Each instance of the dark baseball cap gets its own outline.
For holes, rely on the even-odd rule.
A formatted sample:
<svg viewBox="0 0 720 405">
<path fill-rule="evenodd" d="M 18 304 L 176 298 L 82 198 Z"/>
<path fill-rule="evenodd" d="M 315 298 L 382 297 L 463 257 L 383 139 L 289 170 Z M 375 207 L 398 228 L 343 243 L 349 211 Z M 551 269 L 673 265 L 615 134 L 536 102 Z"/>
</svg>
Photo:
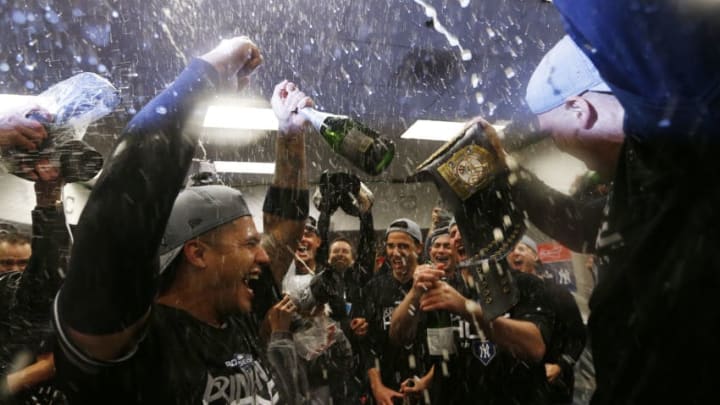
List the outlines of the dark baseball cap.
<svg viewBox="0 0 720 405">
<path fill-rule="evenodd" d="M 160 269 L 161 273 L 178 255 L 184 243 L 218 227 L 244 216 L 252 216 L 241 192 L 230 187 L 219 185 L 207 185 L 187 188 L 180 192 L 174 204 L 163 238 L 159 251 L 160 257 Z"/>
<path fill-rule="evenodd" d="M 387 240 L 387 236 L 392 232 L 402 232 L 407 234 L 413 238 L 416 242 L 421 243 L 422 239 L 422 235 L 421 230 L 418 224 L 410 219 L 405 218 L 401 218 L 393 221 L 386 230 L 385 237 Z"/>
</svg>

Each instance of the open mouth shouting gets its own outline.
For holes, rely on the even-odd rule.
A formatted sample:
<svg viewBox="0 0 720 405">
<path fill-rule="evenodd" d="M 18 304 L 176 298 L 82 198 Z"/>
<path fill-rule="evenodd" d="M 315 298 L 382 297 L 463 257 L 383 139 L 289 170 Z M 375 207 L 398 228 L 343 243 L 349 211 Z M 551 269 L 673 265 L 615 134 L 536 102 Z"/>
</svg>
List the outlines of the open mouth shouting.
<svg viewBox="0 0 720 405">
<path fill-rule="evenodd" d="M 408 261 L 406 257 L 397 255 L 391 256 L 389 262 L 393 272 L 404 276 L 409 272 Z"/>
<path fill-rule="evenodd" d="M 255 294 L 250 285 L 251 280 L 259 280 L 261 271 L 259 267 L 255 267 L 246 273 L 240 280 L 241 286 L 245 288 L 249 292 L 251 297 Z"/>
<path fill-rule="evenodd" d="M 309 246 L 306 245 L 301 243 L 296 250 L 296 255 L 302 259 L 304 260 L 308 258 L 310 253 Z"/>
<path fill-rule="evenodd" d="M 467 259 L 466 251 L 465 250 L 464 245 L 462 242 L 458 242 L 455 247 L 458 258 L 461 261 Z"/>
<path fill-rule="evenodd" d="M 515 257 L 510 260 L 510 265 L 513 269 L 518 270 L 522 269 L 524 264 L 524 261 L 522 257 Z"/>
<path fill-rule="evenodd" d="M 436 264 L 443 264 L 446 268 L 449 266 L 450 262 L 450 256 L 446 254 L 437 254 L 433 256 L 432 261 Z"/>
</svg>

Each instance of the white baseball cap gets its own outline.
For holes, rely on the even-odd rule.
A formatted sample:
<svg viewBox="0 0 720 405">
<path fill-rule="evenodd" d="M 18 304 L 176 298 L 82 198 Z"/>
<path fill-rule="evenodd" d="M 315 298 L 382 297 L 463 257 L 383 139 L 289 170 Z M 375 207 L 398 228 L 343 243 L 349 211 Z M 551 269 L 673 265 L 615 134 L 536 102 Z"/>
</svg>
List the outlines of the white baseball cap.
<svg viewBox="0 0 720 405">
<path fill-rule="evenodd" d="M 533 73 L 527 86 L 525 99 L 531 111 L 535 114 L 543 113 L 562 105 L 568 97 L 579 95 L 587 91 L 612 92 L 603 80 L 591 61 L 567 34 L 551 49 L 544 56 Z"/>
</svg>

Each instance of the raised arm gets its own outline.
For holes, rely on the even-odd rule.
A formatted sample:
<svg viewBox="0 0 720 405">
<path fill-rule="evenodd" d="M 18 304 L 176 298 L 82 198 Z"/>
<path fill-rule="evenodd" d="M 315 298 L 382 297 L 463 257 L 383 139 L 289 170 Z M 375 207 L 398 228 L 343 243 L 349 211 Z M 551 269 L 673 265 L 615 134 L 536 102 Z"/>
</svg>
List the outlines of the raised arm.
<svg viewBox="0 0 720 405">
<path fill-rule="evenodd" d="M 275 174 L 273 182 L 267 193 L 263 209 L 264 230 L 263 247 L 271 258 L 270 268 L 277 287 L 281 290 L 282 280 L 293 258 L 293 253 L 302 234 L 309 209 L 309 196 L 306 165 L 305 145 L 306 119 L 301 114 L 297 114 L 298 109 L 307 106 L 312 106 L 312 100 L 299 91 L 293 82 L 283 81 L 275 87 L 271 103 L 279 122 L 279 127 L 276 148 Z"/>
<path fill-rule="evenodd" d="M 2 309 L 7 315 L 7 325 L 2 324 L 1 351 L 0 369 L 4 369 L 8 361 L 22 351 L 29 351 L 34 355 L 49 351 L 49 346 L 44 345 L 49 339 L 51 331 L 51 304 L 62 281 L 62 275 L 66 268 L 67 253 L 69 246 L 69 236 L 66 226 L 63 208 L 60 202 L 63 183 L 59 168 L 46 159 L 41 159 L 21 168 L 26 173 L 26 177 L 35 181 L 36 206 L 32 213 L 33 236 L 32 241 L 32 254 L 25 270 L 17 275 L 18 279 L 15 290 L 6 292 L 13 295 L 13 299 Z M 35 139 L 41 139 L 47 135 L 44 128 L 36 121 L 24 118 L 25 111 L 15 111 L 9 116 L 0 117 L 0 144 L 9 149 L 35 149 L 34 143 L 28 144 L 28 134 L 38 135 Z M 46 354 L 43 359 L 26 368 L 6 376 L 3 372 L 0 388 L 6 383 L 5 390 L 9 393 L 14 393 L 48 379 L 53 375 L 51 355 Z M 37 113 L 46 114 L 46 112 L 33 107 Z"/>
<path fill-rule="evenodd" d="M 15 330 L 15 344 L 20 344 L 34 351 L 38 349 L 43 339 L 47 338 L 51 330 L 52 303 L 63 280 L 64 273 L 67 269 L 67 258 L 70 246 L 70 238 L 61 201 L 61 193 L 63 182 L 58 168 L 51 164 L 46 158 L 34 165 L 33 176 L 35 180 L 36 207 L 32 212 L 33 229 L 32 250 L 30 261 L 19 282 L 15 304 L 10 310 L 10 327 Z"/>
<path fill-rule="evenodd" d="M 542 231 L 572 250 L 578 252 L 590 252 L 594 251 L 597 232 L 603 219 L 603 209 L 606 200 L 601 198 L 588 202 L 582 202 L 555 190 L 545 184 L 533 174 L 525 170 L 520 170 L 517 174 L 517 181 L 512 188 L 514 200 L 519 207 L 527 212 L 530 221 Z"/>
<path fill-rule="evenodd" d="M 429 265 L 421 265 L 416 268 L 413 277 L 414 279 L 413 288 L 408 292 L 403 300 L 393 312 L 389 332 L 389 337 L 394 344 L 399 346 L 409 344 L 415 340 L 417 333 L 417 329 L 422 315 L 420 307 L 420 300 L 424 292 L 438 286 L 438 282 L 444 275 L 444 271 L 436 269 Z"/>
<path fill-rule="evenodd" d="M 82 359 L 109 360 L 116 359 L 132 351 L 147 319 L 156 292 L 159 245 L 175 199 L 182 187 L 193 155 L 199 134 L 190 118 L 201 101 L 210 96 L 227 80 L 250 73 L 261 61 L 259 51 L 248 38 L 238 37 L 223 42 L 213 50 L 192 62 L 170 87 L 155 98 L 136 115 L 126 128 L 95 186 L 82 213 L 75 238 L 67 279 L 56 300 L 55 309 L 56 329 L 66 352 Z"/>
<path fill-rule="evenodd" d="M 357 260 L 361 268 L 368 277 L 363 281 L 367 282 L 373 273 L 375 258 L 375 233 L 373 216 L 371 209 L 366 212 L 364 212 L 359 215 L 360 225 L 360 238 L 357 253 Z"/>
</svg>

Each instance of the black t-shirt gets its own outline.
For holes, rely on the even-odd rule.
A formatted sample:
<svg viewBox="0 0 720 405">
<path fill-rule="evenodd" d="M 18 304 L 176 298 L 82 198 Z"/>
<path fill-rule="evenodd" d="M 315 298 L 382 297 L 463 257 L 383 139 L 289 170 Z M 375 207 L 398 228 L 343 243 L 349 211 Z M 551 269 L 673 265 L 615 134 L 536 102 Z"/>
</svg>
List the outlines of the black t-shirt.
<svg viewBox="0 0 720 405">
<path fill-rule="evenodd" d="M 474 328 L 466 321 L 458 316 L 452 316 L 456 339 L 457 355 L 451 357 L 447 365 L 448 374 L 444 375 L 443 370 L 436 365 L 435 375 L 431 388 L 432 404 L 441 404 L 480 403 L 493 405 L 498 404 L 548 404 L 548 393 L 543 362 L 535 363 L 521 360 L 484 337 L 474 333 Z M 549 342 L 554 316 L 551 303 L 540 278 L 512 270 L 513 277 L 519 291 L 519 302 L 505 316 L 513 319 L 532 322 L 539 328 L 545 342 Z M 477 299 L 473 290 L 464 285 L 461 278 L 454 281 L 449 280 L 450 284 L 467 297 Z"/>
<path fill-rule="evenodd" d="M 156 303 L 144 338 L 133 355 L 124 360 L 113 363 L 99 363 L 77 355 L 76 349 L 61 336 L 60 343 L 63 349 L 55 352 L 57 376 L 72 403 L 173 404 L 202 404 L 256 403 L 279 404 L 279 394 L 271 373 L 269 365 L 254 337 L 253 327 L 247 319 L 238 317 L 230 319 L 223 328 L 216 328 L 199 321 L 184 311 Z"/>
<path fill-rule="evenodd" d="M 317 273 L 310 284 L 314 297 L 322 302 L 327 302 L 331 310 L 331 317 L 341 325 L 346 336 L 353 336 L 350 327 L 351 318 L 362 317 L 364 310 L 364 287 L 367 282 L 367 278 L 364 278 L 364 270 L 358 266 L 353 266 L 342 272 L 332 269 L 331 267 L 322 265 L 318 267 Z"/>
<path fill-rule="evenodd" d="M 392 314 L 395 309 L 402 301 L 412 286 L 412 279 L 408 283 L 402 284 L 393 277 L 392 272 L 376 276 L 369 281 L 365 289 L 366 293 L 365 314 L 368 325 L 368 335 L 362 346 L 367 369 L 373 368 L 379 365 L 383 384 L 392 389 L 399 389 L 400 384 L 406 379 L 416 376 L 421 377 L 429 370 L 429 358 L 425 342 L 425 316 L 420 310 L 417 316 L 422 316 L 418 329 L 419 333 L 414 343 L 398 347 L 389 341 L 389 330 Z"/>
</svg>

